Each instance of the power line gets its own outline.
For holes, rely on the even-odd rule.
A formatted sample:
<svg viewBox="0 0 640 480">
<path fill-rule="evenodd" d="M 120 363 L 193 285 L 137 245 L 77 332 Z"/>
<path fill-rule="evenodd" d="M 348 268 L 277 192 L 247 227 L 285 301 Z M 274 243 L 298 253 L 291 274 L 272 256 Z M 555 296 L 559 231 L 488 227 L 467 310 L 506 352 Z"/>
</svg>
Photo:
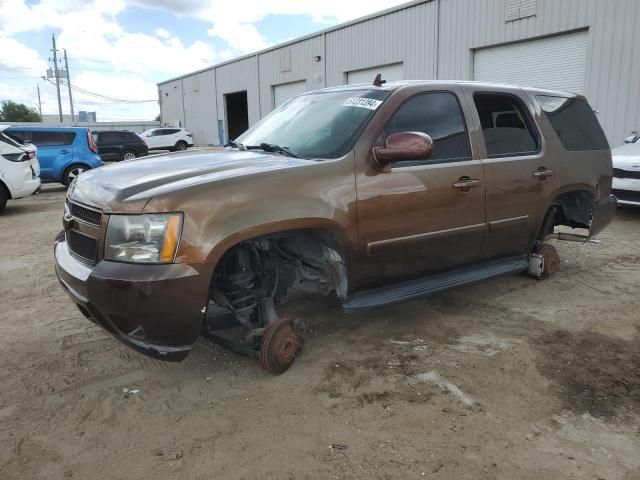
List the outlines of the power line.
<svg viewBox="0 0 640 480">
<path fill-rule="evenodd" d="M 157 102 L 157 99 L 145 100 L 134 100 L 120 99 L 112 97 L 89 91 L 75 85 L 71 85 L 72 89 L 86 95 L 94 97 L 102 100 L 109 101 L 115 103 L 144 103 Z M 53 85 L 55 85 L 55 83 L 45 78 L 44 80 Z M 68 85 L 68 83 L 61 79 L 60 83 L 64 85 Z"/>
</svg>

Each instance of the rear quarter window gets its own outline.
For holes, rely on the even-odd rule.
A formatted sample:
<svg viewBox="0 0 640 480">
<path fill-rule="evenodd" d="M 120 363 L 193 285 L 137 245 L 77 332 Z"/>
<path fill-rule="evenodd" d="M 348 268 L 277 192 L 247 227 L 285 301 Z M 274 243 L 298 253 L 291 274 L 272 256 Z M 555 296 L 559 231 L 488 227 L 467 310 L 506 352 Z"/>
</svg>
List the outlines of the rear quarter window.
<svg viewBox="0 0 640 480">
<path fill-rule="evenodd" d="M 593 111 L 586 100 L 579 98 L 571 98 L 537 95 L 536 99 L 549 120 L 565 149 L 569 151 L 609 150 L 609 145 L 605 135 Z"/>
</svg>

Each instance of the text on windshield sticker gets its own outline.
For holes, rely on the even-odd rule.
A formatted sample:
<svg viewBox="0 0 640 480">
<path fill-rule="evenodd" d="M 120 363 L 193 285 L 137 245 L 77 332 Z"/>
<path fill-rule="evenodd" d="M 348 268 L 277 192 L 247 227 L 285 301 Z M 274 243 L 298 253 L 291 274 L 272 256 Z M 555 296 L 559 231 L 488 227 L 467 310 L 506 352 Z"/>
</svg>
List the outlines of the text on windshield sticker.
<svg viewBox="0 0 640 480">
<path fill-rule="evenodd" d="M 351 106 L 369 109 L 371 110 L 375 110 L 379 107 L 382 102 L 381 100 L 372 99 L 370 98 L 354 97 L 350 97 L 344 102 L 343 106 Z"/>
</svg>

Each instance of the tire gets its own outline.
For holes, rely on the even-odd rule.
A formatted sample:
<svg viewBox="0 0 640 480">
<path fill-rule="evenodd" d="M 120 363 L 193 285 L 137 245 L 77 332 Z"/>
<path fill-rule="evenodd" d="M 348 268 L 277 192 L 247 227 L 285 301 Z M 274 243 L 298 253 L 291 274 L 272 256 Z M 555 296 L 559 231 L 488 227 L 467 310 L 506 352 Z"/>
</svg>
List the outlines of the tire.
<svg viewBox="0 0 640 480">
<path fill-rule="evenodd" d="M 185 142 L 181 140 L 182 141 L 178 141 L 175 146 L 173 151 L 183 151 L 187 150 L 188 146 L 189 145 Z"/>
<path fill-rule="evenodd" d="M 0 212 L 4 209 L 7 203 L 8 199 L 8 193 L 5 186 L 0 182 Z"/>
<path fill-rule="evenodd" d="M 68 187 L 73 180 L 80 174 L 89 169 L 84 165 L 79 164 L 71 165 L 64 170 L 62 181 L 63 184 Z"/>
<path fill-rule="evenodd" d="M 128 150 L 123 150 L 120 155 L 120 161 L 129 160 L 137 158 L 137 154 L 134 150 L 126 149 Z"/>
</svg>

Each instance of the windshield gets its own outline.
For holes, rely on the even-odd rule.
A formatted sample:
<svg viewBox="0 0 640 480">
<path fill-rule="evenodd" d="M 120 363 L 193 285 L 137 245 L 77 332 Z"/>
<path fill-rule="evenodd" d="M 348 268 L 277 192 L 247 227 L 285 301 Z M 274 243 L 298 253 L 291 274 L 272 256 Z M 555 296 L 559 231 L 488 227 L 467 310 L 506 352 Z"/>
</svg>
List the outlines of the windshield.
<svg viewBox="0 0 640 480">
<path fill-rule="evenodd" d="M 373 115 L 375 111 L 389 94 L 389 90 L 355 90 L 307 94 L 295 97 L 272 112 L 261 121 L 236 139 L 236 143 L 248 147 L 267 144 L 283 147 L 304 157 L 333 158 L 344 155 L 352 146 L 359 133 Z"/>
</svg>

